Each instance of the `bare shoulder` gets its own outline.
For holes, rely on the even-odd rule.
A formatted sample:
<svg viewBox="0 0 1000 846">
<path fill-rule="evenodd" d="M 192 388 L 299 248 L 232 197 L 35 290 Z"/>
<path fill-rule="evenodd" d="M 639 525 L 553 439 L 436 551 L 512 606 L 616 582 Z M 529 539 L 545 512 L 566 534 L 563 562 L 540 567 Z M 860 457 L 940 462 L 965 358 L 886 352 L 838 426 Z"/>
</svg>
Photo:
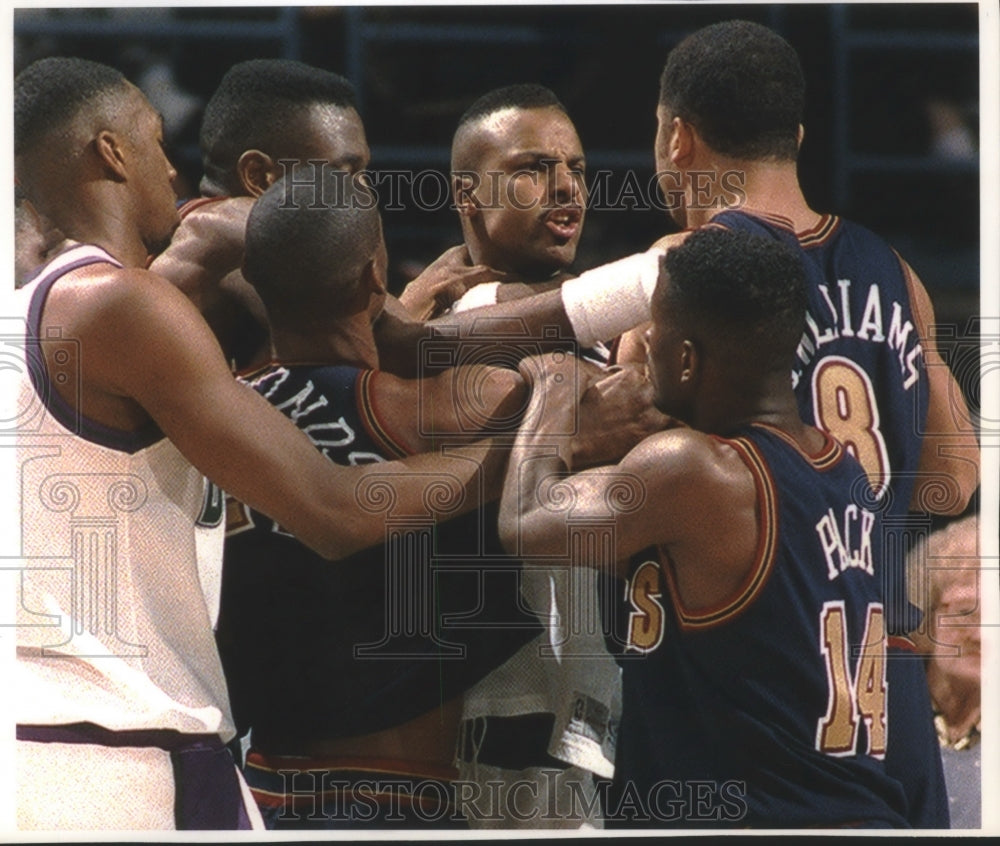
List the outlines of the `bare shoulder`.
<svg viewBox="0 0 1000 846">
<path fill-rule="evenodd" d="M 675 481 L 680 478 L 702 478 L 712 481 L 717 475 L 728 476 L 744 465 L 734 448 L 724 441 L 686 426 L 678 426 L 654 434 L 646 438 L 625 456 L 622 462 L 623 469 L 650 475 L 661 475 Z"/>
</svg>

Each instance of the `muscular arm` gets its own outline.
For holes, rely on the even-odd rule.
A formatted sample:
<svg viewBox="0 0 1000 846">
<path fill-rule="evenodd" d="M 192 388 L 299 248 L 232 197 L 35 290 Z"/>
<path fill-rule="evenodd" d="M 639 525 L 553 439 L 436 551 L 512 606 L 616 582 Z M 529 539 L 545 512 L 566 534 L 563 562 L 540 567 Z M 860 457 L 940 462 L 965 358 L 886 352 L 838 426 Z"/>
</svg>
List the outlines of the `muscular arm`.
<svg viewBox="0 0 1000 846">
<path fill-rule="evenodd" d="M 251 197 L 236 197 L 210 201 L 195 208 L 184 216 L 168 247 L 150 266 L 150 270 L 166 279 L 186 294 L 198 308 L 218 339 L 227 359 L 240 369 L 263 363 L 269 355 L 269 335 L 266 310 L 255 290 L 242 276 L 241 267 L 244 255 L 246 222 L 254 201 Z"/>
<path fill-rule="evenodd" d="M 395 441 L 414 453 L 432 450 L 443 444 L 452 444 L 483 437 L 491 432 L 510 431 L 516 427 L 527 396 L 526 384 L 516 371 L 475 364 L 448 369 L 432 377 L 420 379 L 403 379 L 381 371 L 370 382 L 371 405 L 381 424 Z"/>
<path fill-rule="evenodd" d="M 379 501 L 372 484 L 391 487 L 395 498 L 394 514 L 424 514 L 429 508 L 451 515 L 450 504 L 463 511 L 474 507 L 499 477 L 504 455 L 488 441 L 471 447 L 460 456 L 429 454 L 398 462 L 349 469 L 331 464 L 291 422 L 251 389 L 233 380 L 215 339 L 189 300 L 164 280 L 143 270 L 120 271 L 112 282 L 101 285 L 88 300 L 87 314 L 73 327 L 86 356 L 85 379 L 91 389 L 137 403 L 194 466 L 232 495 L 274 518 L 324 557 L 340 558 L 384 540 L 384 514 L 362 509 L 358 501 Z M 455 492 L 451 503 L 442 502 L 439 509 L 424 504 L 428 484 L 440 480 Z"/>
<path fill-rule="evenodd" d="M 928 331 L 935 321 L 932 304 L 926 290 L 913 270 L 903 261 L 917 331 L 921 339 L 928 383 L 928 408 L 920 459 L 919 470 L 910 505 L 911 510 L 958 515 L 965 509 L 979 482 L 979 448 L 969 411 L 961 390 L 950 370 L 941 357 L 935 340 Z M 950 478 L 956 487 L 957 496 L 941 506 L 939 492 L 935 495 L 942 476 Z"/>
<path fill-rule="evenodd" d="M 545 374 L 537 380 L 509 461 L 500 509 L 500 535 L 509 553 L 528 559 L 569 555 L 569 520 L 578 532 L 591 525 L 603 531 L 613 521 L 615 542 L 614 557 L 621 571 L 631 555 L 654 544 L 667 548 L 676 567 L 686 601 L 698 606 L 735 591 L 751 562 L 756 541 L 756 496 L 751 476 L 733 450 L 692 429 L 676 428 L 647 437 L 615 466 L 598 468 L 571 475 L 571 452 L 567 433 L 572 427 L 577 388 L 570 381 L 571 371 L 549 358 L 542 365 Z M 718 515 L 726 515 L 726 532 L 719 531 Z M 573 564 L 612 564 L 574 559 Z"/>
<path fill-rule="evenodd" d="M 421 358 L 416 352 L 431 339 L 460 340 L 464 350 L 469 352 L 505 344 L 513 354 L 522 349 L 525 356 L 537 351 L 538 339 L 544 339 L 547 349 L 558 348 L 572 349 L 575 345 L 572 329 L 566 314 L 559 289 L 541 294 L 447 316 L 425 323 L 408 320 L 388 300 L 385 310 L 373 326 L 382 368 L 399 376 L 412 377 L 421 373 Z"/>
</svg>

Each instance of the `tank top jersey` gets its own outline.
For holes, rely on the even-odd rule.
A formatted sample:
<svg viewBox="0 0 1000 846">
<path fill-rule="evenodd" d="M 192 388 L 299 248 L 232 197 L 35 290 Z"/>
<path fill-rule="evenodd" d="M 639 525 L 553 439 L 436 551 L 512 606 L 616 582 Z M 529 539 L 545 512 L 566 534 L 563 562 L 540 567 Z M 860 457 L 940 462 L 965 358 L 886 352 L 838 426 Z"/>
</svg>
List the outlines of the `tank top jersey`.
<svg viewBox="0 0 1000 846">
<path fill-rule="evenodd" d="M 495 537 L 495 505 L 439 524 L 394 521 L 389 502 L 361 495 L 358 507 L 386 515 L 387 543 L 339 561 L 325 561 L 261 513 L 229 500 L 218 640 L 239 731 L 249 728 L 270 752 L 301 741 L 357 736 L 399 725 L 456 696 L 510 656 L 541 630 L 536 620 L 519 608 L 517 594 L 519 567 L 503 556 L 498 541 L 482 541 L 490 526 Z M 372 388 L 379 372 L 349 366 L 273 365 L 243 378 L 297 424 L 332 462 L 346 466 L 401 458 L 409 451 L 392 433 L 391 421 L 382 416 Z"/>
<path fill-rule="evenodd" d="M 923 613 L 910 602 L 905 570 L 905 552 L 917 542 L 910 534 L 928 531 L 906 517 L 917 475 L 928 402 L 927 376 L 907 285 L 910 270 L 883 240 L 860 225 L 827 214 L 808 232 L 795 234 L 786 219 L 728 211 L 715 216 L 710 224 L 774 236 L 799 249 L 806 271 L 808 300 L 807 327 L 793 366 L 793 384 L 803 419 L 828 431 L 853 451 L 870 475 L 873 467 L 881 476 L 875 507 L 886 517 L 883 527 L 893 552 L 885 560 L 886 616 L 889 633 L 901 636 L 920 627 Z M 911 744 L 893 744 L 889 759 L 890 771 L 906 783 L 911 807 L 909 822 L 916 827 L 948 827 L 947 799 L 940 759 L 932 763 L 920 756 L 909 758 Z M 893 640 L 890 676 L 898 695 L 893 701 L 893 716 L 901 736 L 913 738 L 912 747 L 922 746 L 922 739 L 933 735 L 929 694 L 911 647 L 901 638 Z M 954 486 L 944 477 L 935 489 L 946 500 Z"/>
<path fill-rule="evenodd" d="M 839 826 L 868 822 L 905 827 L 906 804 L 900 784 L 886 775 L 883 761 L 888 733 L 885 652 L 880 516 L 849 496 L 860 468 L 832 438 L 816 455 L 807 455 L 780 430 L 755 424 L 722 441 L 735 449 L 754 477 L 758 495 L 759 541 L 754 565 L 737 595 L 717 608 L 688 611 L 676 594 L 670 558 L 650 549 L 634 558 L 614 626 L 623 649 L 623 714 L 610 812 L 614 825 L 776 827 Z M 636 802 L 649 819 L 636 819 Z"/>
<path fill-rule="evenodd" d="M 807 326 L 793 366 L 793 385 L 803 420 L 829 432 L 849 448 L 869 474 L 878 500 L 875 505 L 886 517 L 889 531 L 903 527 L 917 475 L 928 403 L 927 383 L 921 345 L 907 287 L 909 270 L 886 242 L 862 226 L 828 214 L 813 229 L 796 235 L 786 219 L 729 211 L 716 215 L 709 225 L 771 235 L 797 248 L 805 266 L 808 299 Z M 921 615 L 905 601 L 904 573 L 891 572 L 887 602 L 891 631 L 899 633 L 917 628 Z M 949 490 L 947 479 L 942 479 L 941 491 Z"/>
<path fill-rule="evenodd" d="M 217 733 L 227 740 L 234 734 L 225 684 L 212 632 L 210 614 L 199 579 L 196 544 L 206 491 L 203 477 L 153 425 L 136 432 L 119 431 L 83 417 L 55 390 L 56 383 L 79 387 L 79 368 L 86 365 L 78 343 L 51 330 L 41 337 L 41 317 L 48 293 L 68 271 L 93 264 L 119 264 L 100 248 L 79 244 L 55 257 L 16 295 L 24 320 L 16 445 L 22 528 L 19 553 L 22 558 L 17 609 L 15 707 L 17 723 L 43 725 L 89 722 L 114 730 L 171 729 L 186 733 Z M 45 346 L 55 347 L 50 370 L 42 353 Z"/>
</svg>

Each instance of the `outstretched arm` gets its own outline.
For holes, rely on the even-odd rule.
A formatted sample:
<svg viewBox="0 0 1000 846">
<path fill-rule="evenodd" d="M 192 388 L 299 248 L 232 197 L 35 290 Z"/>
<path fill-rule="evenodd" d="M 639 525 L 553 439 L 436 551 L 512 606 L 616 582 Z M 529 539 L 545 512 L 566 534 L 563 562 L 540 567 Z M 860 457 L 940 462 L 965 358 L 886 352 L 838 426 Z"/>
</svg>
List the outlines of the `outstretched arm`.
<svg viewBox="0 0 1000 846">
<path fill-rule="evenodd" d="M 216 341 L 192 303 L 168 283 L 148 271 L 123 271 L 113 283 L 102 286 L 100 302 L 78 333 L 87 357 L 86 378 L 91 388 L 136 401 L 195 467 L 233 496 L 275 519 L 326 558 L 341 558 L 384 540 L 384 522 L 392 498 L 391 513 L 453 515 L 470 509 L 498 488 L 505 453 L 486 441 L 451 455 L 427 454 L 400 462 L 353 468 L 337 466 L 328 461 L 292 423 L 250 388 L 235 381 L 226 366 Z"/>
<path fill-rule="evenodd" d="M 616 465 L 572 474 L 572 440 L 578 398 L 585 388 L 575 381 L 572 360 L 557 353 L 525 361 L 521 370 L 533 384 L 532 396 L 510 458 L 500 508 L 500 536 L 509 552 L 525 559 L 568 558 L 576 565 L 623 567 L 631 555 L 654 544 L 678 551 L 675 564 L 697 571 L 685 578 L 699 589 L 706 579 L 727 589 L 749 563 L 754 537 L 755 491 L 749 474 L 732 452 L 701 433 L 679 427 L 647 437 Z M 572 554 L 574 549 L 588 549 L 588 534 L 607 538 L 610 529 L 614 544 L 610 562 L 602 557 Z M 733 531 L 720 533 L 712 514 L 729 513 Z M 708 554 L 690 555 L 695 548 Z M 600 549 L 604 541 L 589 544 Z"/>
</svg>

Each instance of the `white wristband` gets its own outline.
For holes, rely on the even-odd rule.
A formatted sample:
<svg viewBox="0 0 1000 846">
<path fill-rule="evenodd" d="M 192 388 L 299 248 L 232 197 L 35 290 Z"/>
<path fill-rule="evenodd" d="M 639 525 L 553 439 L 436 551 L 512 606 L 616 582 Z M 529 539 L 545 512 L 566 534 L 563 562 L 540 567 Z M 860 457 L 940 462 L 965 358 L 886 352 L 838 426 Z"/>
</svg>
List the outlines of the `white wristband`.
<svg viewBox="0 0 1000 846">
<path fill-rule="evenodd" d="M 624 332 L 651 320 L 650 301 L 659 275 L 660 259 L 665 250 L 651 249 L 644 253 L 636 254 L 582 273 L 579 277 L 566 281 L 561 288 L 563 305 L 578 342 L 585 348 L 599 341 L 610 341 Z"/>
<path fill-rule="evenodd" d="M 451 311 L 455 313 L 485 306 L 497 304 L 498 290 L 500 285 L 499 281 L 477 284 L 464 293 L 451 307 Z"/>
</svg>

